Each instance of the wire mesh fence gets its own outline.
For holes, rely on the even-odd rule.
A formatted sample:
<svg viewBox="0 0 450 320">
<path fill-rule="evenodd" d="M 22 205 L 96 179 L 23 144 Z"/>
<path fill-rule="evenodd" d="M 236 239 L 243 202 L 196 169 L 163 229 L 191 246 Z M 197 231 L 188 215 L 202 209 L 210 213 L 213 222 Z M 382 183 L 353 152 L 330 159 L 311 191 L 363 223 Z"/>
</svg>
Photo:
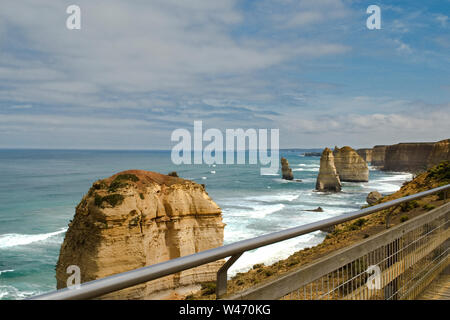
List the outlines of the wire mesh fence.
<svg viewBox="0 0 450 320">
<path fill-rule="evenodd" d="M 400 235 L 392 241 L 369 251 L 353 260 L 317 278 L 307 282 L 297 289 L 282 297 L 282 299 L 321 300 L 374 300 L 381 299 L 392 300 L 416 298 L 439 273 L 449 264 L 448 257 L 449 240 L 448 214 L 444 214 L 432 221 L 419 225 Z"/>
</svg>

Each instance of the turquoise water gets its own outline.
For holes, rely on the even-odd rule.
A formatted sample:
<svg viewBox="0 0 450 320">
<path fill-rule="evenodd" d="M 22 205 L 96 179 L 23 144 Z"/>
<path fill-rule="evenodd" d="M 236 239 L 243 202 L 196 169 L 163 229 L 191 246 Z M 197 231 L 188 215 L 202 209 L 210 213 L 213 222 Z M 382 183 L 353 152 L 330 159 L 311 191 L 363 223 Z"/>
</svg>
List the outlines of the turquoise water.
<svg viewBox="0 0 450 320">
<path fill-rule="evenodd" d="M 384 193 L 397 191 L 403 181 L 410 179 L 411 175 L 403 173 L 387 173 L 370 169 L 370 183 L 343 183 L 343 192 L 335 194 L 313 192 L 319 167 L 319 157 L 302 157 L 302 151 L 280 153 L 289 160 L 295 178 L 303 182 L 285 181 L 274 175 L 261 176 L 258 165 L 187 165 L 177 166 L 172 164 L 169 151 L 106 151 L 0 150 L 0 299 L 20 299 L 55 289 L 55 266 L 68 222 L 72 219 L 75 207 L 94 181 L 127 169 L 142 169 L 165 173 L 176 170 L 181 177 L 205 184 L 209 194 L 223 210 L 223 217 L 225 224 L 225 244 L 339 215 L 357 209 L 364 204 L 367 193 L 374 190 Z M 321 231 L 310 234 L 244 254 L 232 268 L 230 274 L 247 269 L 255 263 L 271 263 L 305 247 L 309 247 L 321 242 L 325 236 Z M 320 213 L 303 211 L 322 206 L 325 211 Z"/>
</svg>

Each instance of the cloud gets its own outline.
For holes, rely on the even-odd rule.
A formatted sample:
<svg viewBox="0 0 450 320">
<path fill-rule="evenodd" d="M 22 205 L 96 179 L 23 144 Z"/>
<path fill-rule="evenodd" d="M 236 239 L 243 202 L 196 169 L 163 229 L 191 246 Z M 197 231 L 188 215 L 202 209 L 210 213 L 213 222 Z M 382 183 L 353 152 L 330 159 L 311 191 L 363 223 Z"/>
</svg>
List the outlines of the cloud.
<svg viewBox="0 0 450 320">
<path fill-rule="evenodd" d="M 436 21 L 438 21 L 442 27 L 446 27 L 448 23 L 449 17 L 445 15 L 441 14 L 436 14 L 435 17 Z"/>
</svg>

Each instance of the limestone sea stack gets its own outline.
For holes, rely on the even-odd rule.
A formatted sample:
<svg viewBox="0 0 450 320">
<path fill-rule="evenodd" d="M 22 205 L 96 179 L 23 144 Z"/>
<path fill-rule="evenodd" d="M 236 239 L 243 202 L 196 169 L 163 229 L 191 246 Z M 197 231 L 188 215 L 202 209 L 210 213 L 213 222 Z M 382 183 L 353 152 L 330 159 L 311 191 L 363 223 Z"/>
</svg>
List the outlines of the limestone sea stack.
<svg viewBox="0 0 450 320">
<path fill-rule="evenodd" d="M 69 227 L 62 245 L 56 268 L 57 288 L 66 287 L 67 267 L 75 265 L 81 269 L 81 281 L 85 282 L 176 258 L 223 245 L 224 225 L 219 207 L 209 196 L 204 187 L 191 181 L 180 178 L 142 170 L 131 170 L 116 174 L 109 178 L 95 182 L 76 208 L 75 216 Z M 202 282 L 214 281 L 221 262 L 212 263 L 106 295 L 101 298 L 108 299 L 163 299 L 173 297 L 174 294 L 184 294 L 195 291 Z"/>
<path fill-rule="evenodd" d="M 369 171 L 368 166 L 365 160 L 359 156 L 355 150 L 348 146 L 345 146 L 339 149 L 336 146 L 333 152 L 335 166 L 340 179 L 340 181 L 357 182 L 367 182 L 369 178 Z"/>
<path fill-rule="evenodd" d="M 321 155 L 319 172 L 316 183 L 316 189 L 319 191 L 330 191 L 339 192 L 341 189 L 341 183 L 335 167 L 334 160 L 333 152 L 329 148 L 325 148 Z"/>
<path fill-rule="evenodd" d="M 281 159 L 282 171 L 282 179 L 289 180 L 293 180 L 293 174 L 292 170 L 289 166 L 289 163 L 287 159 L 282 157 Z"/>
</svg>

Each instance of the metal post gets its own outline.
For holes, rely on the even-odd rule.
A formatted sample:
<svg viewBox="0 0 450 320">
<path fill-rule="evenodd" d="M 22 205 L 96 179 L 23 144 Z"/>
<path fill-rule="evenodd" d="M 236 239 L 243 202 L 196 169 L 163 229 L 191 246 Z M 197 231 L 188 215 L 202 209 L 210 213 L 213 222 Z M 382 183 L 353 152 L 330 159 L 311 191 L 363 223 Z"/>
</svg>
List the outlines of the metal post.
<svg viewBox="0 0 450 320">
<path fill-rule="evenodd" d="M 225 295 L 227 292 L 227 272 L 230 267 L 236 262 L 243 253 L 244 252 L 242 252 L 231 256 L 231 258 L 218 270 L 217 274 L 216 285 L 216 299 L 218 299 Z"/>
</svg>

